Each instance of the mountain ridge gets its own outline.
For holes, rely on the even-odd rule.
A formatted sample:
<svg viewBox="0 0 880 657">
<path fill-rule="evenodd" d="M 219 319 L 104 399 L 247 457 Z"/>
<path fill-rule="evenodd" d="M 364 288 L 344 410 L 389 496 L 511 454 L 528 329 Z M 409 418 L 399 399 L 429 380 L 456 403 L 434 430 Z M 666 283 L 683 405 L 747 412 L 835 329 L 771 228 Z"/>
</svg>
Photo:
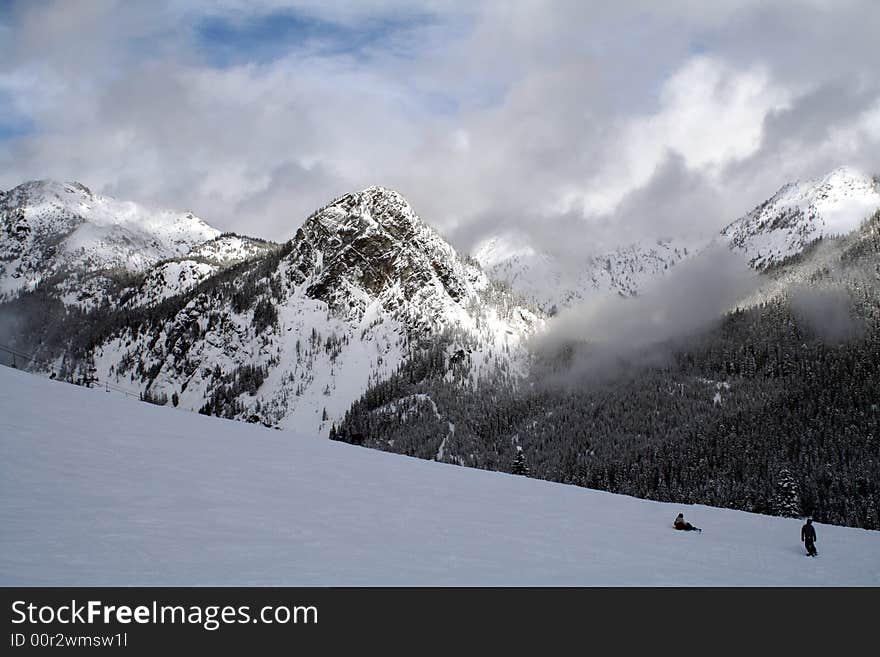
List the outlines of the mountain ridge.
<svg viewBox="0 0 880 657">
<path fill-rule="evenodd" d="M 750 211 L 727 224 L 716 236 L 703 242 L 695 242 L 673 237 L 640 240 L 603 253 L 585 256 L 579 263 L 562 262 L 548 252 L 536 250 L 523 232 L 510 231 L 485 238 L 475 248 L 475 258 L 490 276 L 507 284 L 516 292 L 546 312 L 596 300 L 603 295 L 635 297 L 658 276 L 662 276 L 682 261 L 719 242 L 742 256 L 754 270 L 764 271 L 801 252 L 816 240 L 851 233 L 880 206 L 880 177 L 870 175 L 844 164 L 822 176 L 783 184 L 773 195 Z"/>
<path fill-rule="evenodd" d="M 113 283 L 99 274 L 112 271 L 143 272 L 162 260 L 183 256 L 196 245 L 219 236 L 220 232 L 189 212 L 149 209 L 142 205 L 95 194 L 82 183 L 63 183 L 51 180 L 38 180 L 24 183 L 0 195 L 0 220 L 4 229 L 0 236 L 0 299 L 10 299 L 53 278 L 62 278 L 54 283 L 70 305 L 77 304 L 83 287 L 91 298 L 99 299 Z"/>
<path fill-rule="evenodd" d="M 462 370 L 475 384 L 490 371 L 503 370 L 510 376 L 525 367 L 525 339 L 543 320 L 465 260 L 420 218 L 400 194 L 381 186 L 345 195 L 309 216 L 286 244 L 275 245 L 233 235 L 215 235 L 181 255 L 161 261 L 104 295 L 112 303 L 79 305 L 79 314 L 66 318 L 71 308 L 49 312 L 62 326 L 52 341 L 37 319 L 28 319 L 20 334 L 32 332 L 41 358 L 52 361 L 51 373 L 65 380 L 88 382 L 95 378 L 140 391 L 146 399 L 221 416 L 262 422 L 276 427 L 307 425 L 324 434 L 350 403 L 374 381 L 390 375 L 415 351 L 444 335 Z M 54 287 L 44 286 L 25 300 L 40 308 L 64 303 L 65 297 Z M 253 250 L 252 257 L 224 259 L 227 250 L 239 255 L 245 246 Z M 107 327 L 101 333 L 89 330 L 95 324 Z"/>
<path fill-rule="evenodd" d="M 721 232 L 722 237 L 728 241 L 730 248 L 743 254 L 754 269 L 765 270 L 802 251 L 812 242 L 818 239 L 851 233 L 880 206 L 880 180 L 848 166 L 840 166 L 823 176 L 789 183 L 783 186 L 771 197 L 745 215 L 727 225 Z"/>
<path fill-rule="evenodd" d="M 506 385 L 526 375 L 530 368 L 529 338 L 542 330 L 547 316 L 531 308 L 531 298 L 498 271 L 514 255 L 542 258 L 530 245 L 495 243 L 496 262 L 488 261 L 491 250 L 478 254 L 488 266 L 488 275 L 475 260 L 463 257 L 417 214 L 400 192 L 377 185 L 340 196 L 308 216 L 287 242 L 281 245 L 218 231 L 193 215 L 166 212 L 158 217 L 174 224 L 178 217 L 208 233 L 209 239 L 173 243 L 170 256 L 136 270 L 111 275 L 101 259 L 51 285 L 41 281 L 38 295 L 28 297 L 29 312 L 51 321 L 26 320 L 19 347 L 31 345 L 54 364 L 47 371 L 66 380 L 87 382 L 96 377 L 138 390 L 148 399 L 206 413 L 284 427 L 304 422 L 325 434 L 366 390 L 402 370 L 425 349 L 434 360 L 424 367 L 459 378 L 461 385 Z M 567 281 L 555 281 L 552 291 L 570 294 L 561 303 L 579 303 L 594 294 L 638 296 L 642 287 L 697 251 L 671 239 L 643 242 L 584 260 L 586 266 Z M 91 206 L 126 207 L 137 224 L 137 205 L 103 200 L 79 183 L 25 183 L 2 196 L 6 244 L 15 239 L 17 222 L 32 206 L 55 208 L 62 240 L 96 213 Z M 860 186 L 835 184 L 822 197 L 826 207 Z M 825 177 L 833 183 L 854 177 L 844 168 Z M 770 201 L 801 190 L 798 182 L 784 186 Z M 98 213 L 97 223 L 116 225 L 125 221 Z M 17 213 L 12 199 L 38 200 Z M 399 409 L 424 407 L 416 396 Z M 768 202 L 731 225 L 742 225 Z M 535 303 L 552 315 L 557 304 Z M 92 324 L 108 328 L 89 336 Z M 452 461 L 461 457 L 439 448 Z"/>
</svg>

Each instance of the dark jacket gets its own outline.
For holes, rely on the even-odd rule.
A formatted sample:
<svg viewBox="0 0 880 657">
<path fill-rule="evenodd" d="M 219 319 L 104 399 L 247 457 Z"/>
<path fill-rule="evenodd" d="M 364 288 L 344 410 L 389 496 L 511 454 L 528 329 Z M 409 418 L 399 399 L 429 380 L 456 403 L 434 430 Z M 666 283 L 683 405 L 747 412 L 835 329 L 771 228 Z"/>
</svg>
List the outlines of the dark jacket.
<svg viewBox="0 0 880 657">
<path fill-rule="evenodd" d="M 690 523 L 685 521 L 683 517 L 679 515 L 675 520 L 673 525 L 675 529 L 680 530 L 695 530 L 698 529 Z"/>
<path fill-rule="evenodd" d="M 812 524 L 806 524 L 802 527 L 801 534 L 801 538 L 802 542 L 809 541 L 816 542 L 816 533 L 814 528 Z"/>
</svg>

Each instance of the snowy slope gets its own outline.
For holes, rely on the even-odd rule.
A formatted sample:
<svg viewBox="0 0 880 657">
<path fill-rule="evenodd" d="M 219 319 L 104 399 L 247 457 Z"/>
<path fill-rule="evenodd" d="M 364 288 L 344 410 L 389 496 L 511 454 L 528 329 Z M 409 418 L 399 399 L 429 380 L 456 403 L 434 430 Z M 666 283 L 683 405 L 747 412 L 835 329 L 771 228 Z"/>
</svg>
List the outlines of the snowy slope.
<svg viewBox="0 0 880 657">
<path fill-rule="evenodd" d="M 132 294 L 127 297 L 125 305 L 131 307 L 152 305 L 179 294 L 187 292 L 212 275 L 218 272 L 221 267 L 205 261 L 183 258 L 178 260 L 163 261 L 148 270 L 143 281 Z"/>
<path fill-rule="evenodd" d="M 225 266 L 261 256 L 277 248 L 278 244 L 260 239 L 239 235 L 232 233 L 225 233 L 217 237 L 197 244 L 186 254 L 186 258 L 209 262 L 220 267 Z"/>
<path fill-rule="evenodd" d="M 880 184 L 870 176 L 849 167 L 840 167 L 820 178 L 791 183 L 784 186 L 772 197 L 744 216 L 727 226 L 722 232 L 722 237 L 728 241 L 731 248 L 744 254 L 754 268 L 762 270 L 800 252 L 813 241 L 822 237 L 848 234 L 859 227 L 864 220 L 880 207 Z"/>
<path fill-rule="evenodd" d="M 699 585 L 721 586 L 880 585 L 880 532 L 818 525 L 818 559 L 805 558 L 799 539 L 800 521 L 707 507 L 664 504 L 509 475 L 439 464 L 328 441 L 304 440 L 288 433 L 162 408 L 0 367 L 0 570 L 0 585 Z M 705 529 L 700 536 L 672 530 L 670 524 L 678 511 Z"/>
<path fill-rule="evenodd" d="M 161 260 L 183 256 L 199 243 L 216 238 L 221 233 L 190 213 L 150 209 L 132 202 L 125 202 L 95 194 L 82 184 L 43 180 L 25 183 L 7 192 L 0 193 L 0 300 L 12 298 L 24 291 L 32 289 L 43 280 L 58 276 L 71 279 L 70 285 L 63 286 L 67 303 L 76 303 L 92 297 L 81 295 L 80 284 L 90 274 L 109 270 L 143 271 Z"/>
<path fill-rule="evenodd" d="M 225 234 L 196 245 L 184 256 L 170 260 L 163 260 L 148 269 L 142 282 L 133 290 L 125 289 L 122 293 L 127 307 L 149 306 L 160 302 L 173 296 L 186 293 L 211 276 L 232 265 L 264 256 L 277 250 L 281 247 L 274 243 L 233 234 Z"/>
<path fill-rule="evenodd" d="M 695 251 L 682 240 L 664 239 L 634 243 L 603 254 L 587 257 L 577 266 L 566 264 L 547 253 L 539 251 L 529 244 L 525 236 L 513 233 L 495 236 L 482 242 L 475 251 L 474 257 L 492 279 L 506 283 L 511 289 L 546 312 L 555 306 L 559 309 L 606 295 L 634 297 L 648 283 L 665 272 Z"/>
</svg>

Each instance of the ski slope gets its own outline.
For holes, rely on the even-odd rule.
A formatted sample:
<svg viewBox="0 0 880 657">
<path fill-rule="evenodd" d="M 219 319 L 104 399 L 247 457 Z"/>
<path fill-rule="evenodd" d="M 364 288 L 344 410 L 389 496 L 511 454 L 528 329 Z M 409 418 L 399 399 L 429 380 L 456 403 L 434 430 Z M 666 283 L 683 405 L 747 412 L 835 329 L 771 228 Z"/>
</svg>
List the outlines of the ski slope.
<svg viewBox="0 0 880 657">
<path fill-rule="evenodd" d="M 83 389 L 0 366 L 0 585 L 650 585 L 880 585 L 880 532 L 817 525 L 819 558 L 805 558 L 799 539 L 800 521 L 707 507 L 659 503 L 520 477 L 430 462 L 124 399 L 114 393 Z M 677 512 L 704 529 L 703 534 L 676 532 L 670 526 Z"/>
</svg>

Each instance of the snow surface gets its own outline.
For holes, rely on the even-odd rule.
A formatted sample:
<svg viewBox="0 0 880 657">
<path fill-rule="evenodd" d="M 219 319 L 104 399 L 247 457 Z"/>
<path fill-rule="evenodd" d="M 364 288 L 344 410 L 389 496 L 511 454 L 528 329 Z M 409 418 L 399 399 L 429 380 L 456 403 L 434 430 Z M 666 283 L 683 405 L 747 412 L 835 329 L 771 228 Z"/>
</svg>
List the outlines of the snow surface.
<svg viewBox="0 0 880 657">
<path fill-rule="evenodd" d="M 0 585 L 840 585 L 880 585 L 880 532 L 818 525 L 819 558 L 806 558 L 799 540 L 800 521 L 707 507 L 659 503 L 521 477 L 435 463 L 329 441 L 303 440 L 290 433 L 153 406 L 99 390 L 85 389 L 0 367 Z M 702 535 L 675 531 L 670 526 L 677 512 L 704 529 Z"/>
</svg>

